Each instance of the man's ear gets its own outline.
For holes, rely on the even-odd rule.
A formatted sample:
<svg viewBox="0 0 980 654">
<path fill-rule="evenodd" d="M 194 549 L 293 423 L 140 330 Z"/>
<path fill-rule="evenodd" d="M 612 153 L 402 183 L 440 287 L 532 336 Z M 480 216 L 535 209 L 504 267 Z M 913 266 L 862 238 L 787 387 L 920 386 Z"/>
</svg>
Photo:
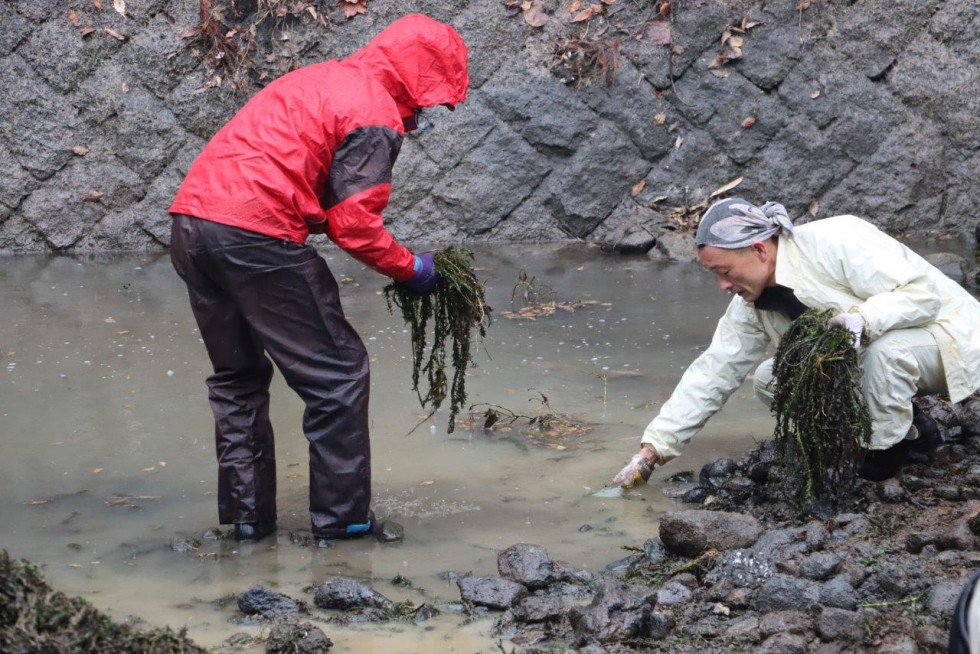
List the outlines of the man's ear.
<svg viewBox="0 0 980 654">
<path fill-rule="evenodd" d="M 761 261 L 766 262 L 771 255 L 764 241 L 759 241 L 761 242 L 756 242 L 751 245 L 752 251 L 758 256 Z"/>
</svg>

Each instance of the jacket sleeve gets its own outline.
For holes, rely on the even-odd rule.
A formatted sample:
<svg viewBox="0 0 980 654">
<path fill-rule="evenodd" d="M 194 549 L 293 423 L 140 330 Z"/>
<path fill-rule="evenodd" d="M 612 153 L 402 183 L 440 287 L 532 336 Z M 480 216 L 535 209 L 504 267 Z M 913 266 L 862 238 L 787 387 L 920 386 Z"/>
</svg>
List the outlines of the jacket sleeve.
<svg viewBox="0 0 980 654">
<path fill-rule="evenodd" d="M 644 431 L 641 442 L 650 445 L 665 462 L 679 455 L 686 444 L 723 405 L 744 380 L 753 367 L 763 360 L 770 340 L 755 311 L 740 298 L 735 297 L 717 326 L 709 347 L 687 369 L 668 400 Z"/>
<path fill-rule="evenodd" d="M 355 258 L 381 273 L 398 281 L 408 280 L 413 275 L 414 256 L 408 249 L 396 242 L 393 236 L 384 228 L 382 214 L 389 201 L 392 169 L 401 145 L 401 135 L 391 128 L 379 126 L 367 126 L 351 131 L 334 154 L 330 168 L 324 204 L 326 211 L 326 226 L 310 225 L 311 232 L 323 231 L 339 246 Z"/>
<path fill-rule="evenodd" d="M 842 278 L 852 295 L 864 301 L 848 309 L 860 313 L 866 322 L 865 333 L 870 341 L 892 329 L 921 326 L 933 320 L 938 316 L 942 303 L 938 287 L 930 277 L 928 268 L 920 258 L 908 248 L 870 225 L 866 226 L 872 233 L 856 238 L 851 237 L 834 248 L 825 250 L 830 261 L 822 257 L 830 273 Z"/>
</svg>

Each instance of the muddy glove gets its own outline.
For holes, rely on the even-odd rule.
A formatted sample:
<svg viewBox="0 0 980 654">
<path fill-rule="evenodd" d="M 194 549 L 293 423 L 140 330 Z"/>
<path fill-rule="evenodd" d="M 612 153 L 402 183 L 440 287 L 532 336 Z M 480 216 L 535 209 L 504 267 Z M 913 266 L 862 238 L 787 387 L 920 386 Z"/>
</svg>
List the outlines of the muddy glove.
<svg viewBox="0 0 980 654">
<path fill-rule="evenodd" d="M 436 289 L 439 282 L 440 277 L 435 268 L 433 254 L 430 252 L 426 252 L 415 256 L 414 273 L 413 277 L 402 283 L 408 288 L 415 293 L 422 296 L 427 295 Z"/>
<path fill-rule="evenodd" d="M 853 336 L 853 344 L 855 349 L 859 348 L 866 323 L 863 317 L 858 313 L 840 313 L 829 320 L 827 324 L 830 326 L 841 326 L 850 331 Z"/>
<path fill-rule="evenodd" d="M 645 483 L 651 475 L 657 461 L 648 458 L 639 453 L 633 456 L 628 464 L 613 478 L 612 482 L 628 489 L 640 483 Z"/>
</svg>

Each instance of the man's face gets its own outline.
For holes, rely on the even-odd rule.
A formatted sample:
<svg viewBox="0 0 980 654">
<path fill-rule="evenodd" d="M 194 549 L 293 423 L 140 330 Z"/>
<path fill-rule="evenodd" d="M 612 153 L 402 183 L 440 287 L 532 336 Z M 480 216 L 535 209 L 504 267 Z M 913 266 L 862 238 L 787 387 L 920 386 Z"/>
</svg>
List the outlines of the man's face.
<svg viewBox="0 0 980 654">
<path fill-rule="evenodd" d="M 712 246 L 701 246 L 698 251 L 698 257 L 702 265 L 715 274 L 721 290 L 739 296 L 747 302 L 755 302 L 766 287 L 775 285 L 774 271 L 776 249 L 771 241 L 767 241 L 754 244 L 746 248 L 732 249 L 725 249 Z"/>
</svg>

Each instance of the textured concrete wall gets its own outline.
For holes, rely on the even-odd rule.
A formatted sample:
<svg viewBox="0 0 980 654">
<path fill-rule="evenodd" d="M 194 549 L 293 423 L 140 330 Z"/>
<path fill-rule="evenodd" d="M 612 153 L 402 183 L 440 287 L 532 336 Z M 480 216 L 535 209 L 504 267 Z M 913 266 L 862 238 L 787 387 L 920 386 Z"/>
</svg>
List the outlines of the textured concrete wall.
<svg viewBox="0 0 980 654">
<path fill-rule="evenodd" d="M 686 230 L 712 192 L 741 177 L 733 192 L 757 201 L 780 200 L 801 220 L 846 212 L 865 216 L 892 232 L 935 230 L 974 231 L 979 217 L 971 191 L 980 175 L 980 18 L 974 0 L 913 0 L 838 2 L 745 2 L 737 0 L 673 0 L 669 22 L 657 18 L 658 1 L 618 0 L 587 21 L 573 23 L 572 0 L 538 2 L 547 24 L 532 28 L 518 7 L 494 0 L 368 0 L 366 13 L 348 21 L 334 2 L 303 0 L 278 3 L 286 12 L 256 23 L 250 85 L 237 92 L 227 71 L 213 71 L 185 34 L 199 23 L 199 0 L 128 0 L 126 17 L 113 10 L 113 1 L 4 0 L 0 10 L 0 252 L 80 251 L 163 248 L 169 243 L 167 206 L 190 162 L 206 141 L 261 84 L 295 66 L 348 54 L 393 20 L 412 9 L 455 24 L 471 47 L 472 96 L 457 112 L 440 116 L 434 130 L 407 140 L 396 168 L 388 225 L 398 238 L 419 242 L 553 240 L 579 238 L 675 256 L 685 250 Z M 576 76 L 576 64 L 597 51 L 610 62 L 611 84 Z M 238 18 L 230 12 L 231 0 L 213 0 L 229 25 L 255 23 L 255 1 L 237 0 Z"/>
</svg>

